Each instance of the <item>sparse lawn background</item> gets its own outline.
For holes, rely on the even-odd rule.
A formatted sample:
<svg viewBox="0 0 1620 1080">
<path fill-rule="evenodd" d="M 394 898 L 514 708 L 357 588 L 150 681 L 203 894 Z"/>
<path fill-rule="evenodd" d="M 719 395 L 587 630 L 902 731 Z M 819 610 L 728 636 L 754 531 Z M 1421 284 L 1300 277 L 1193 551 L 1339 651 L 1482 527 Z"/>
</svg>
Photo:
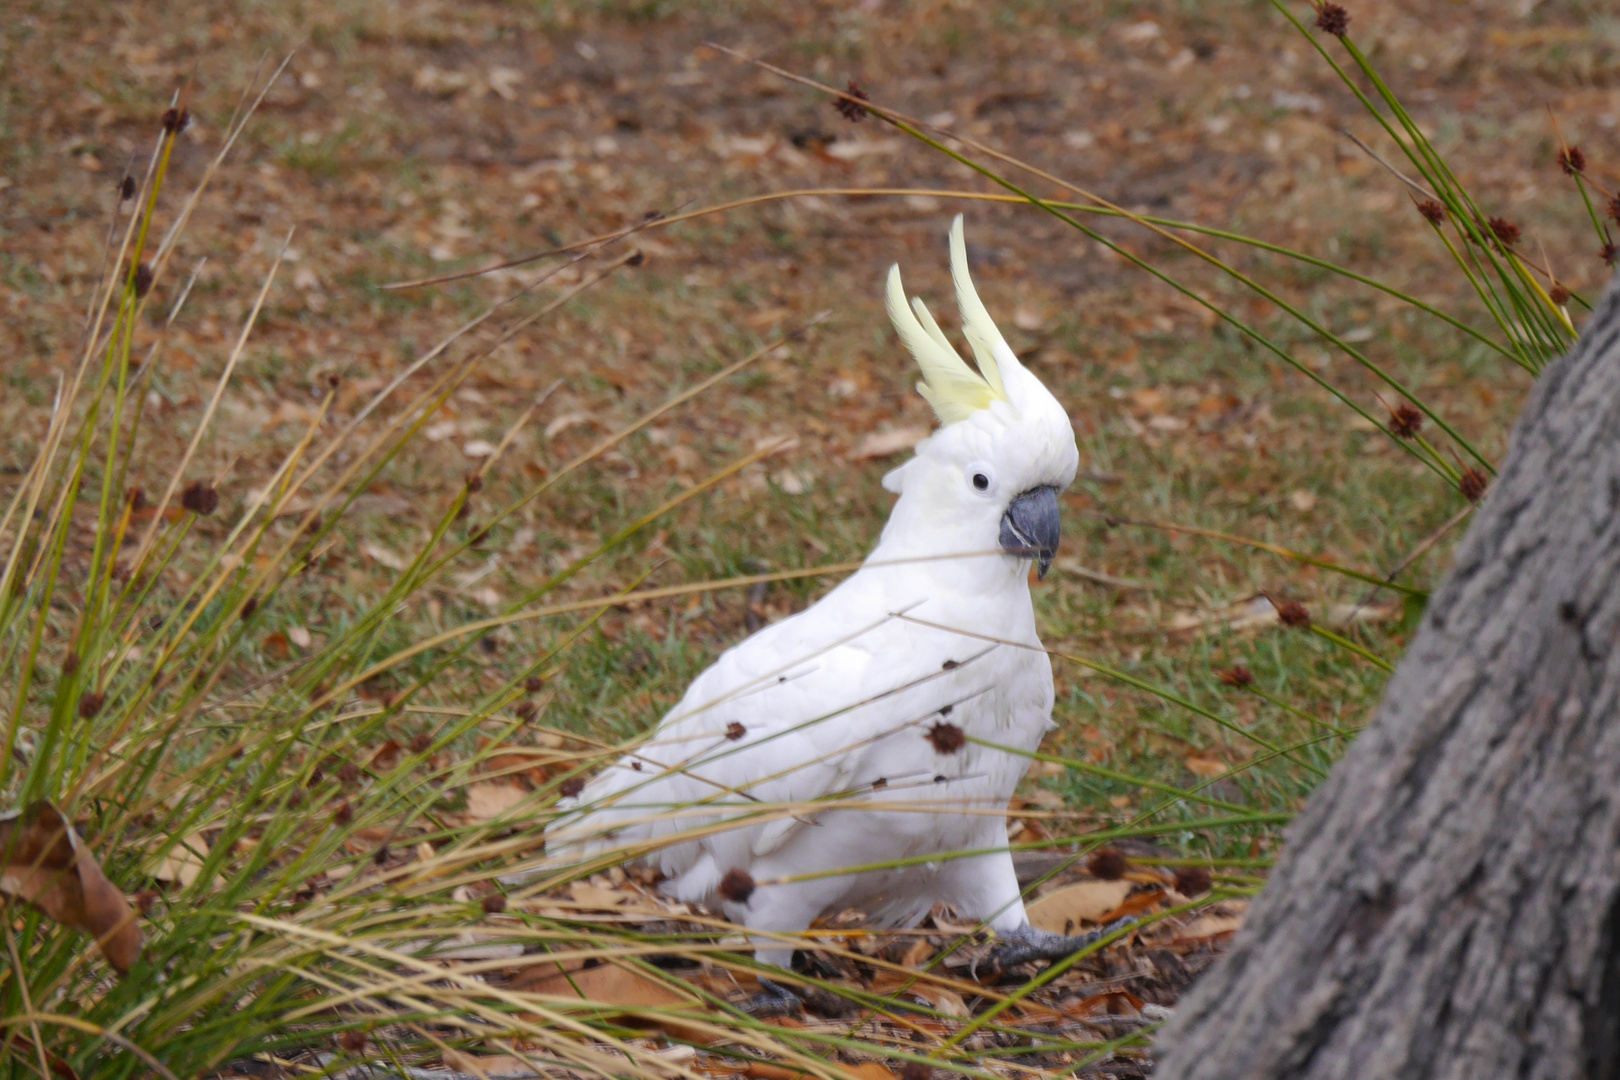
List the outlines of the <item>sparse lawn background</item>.
<svg viewBox="0 0 1620 1080">
<path fill-rule="evenodd" d="M 143 332 L 151 335 L 202 260 L 151 380 L 129 483 L 160 491 L 182 453 L 275 256 L 292 239 L 214 425 L 186 476 L 218 487 L 224 512 L 195 522 L 197 544 L 216 537 L 301 438 L 336 379 L 326 430 L 344 423 L 396 374 L 491 300 L 555 267 L 555 259 L 435 286 L 383 291 L 380 284 L 474 268 L 618 230 L 645 218 L 784 190 L 899 188 L 997 193 L 995 185 L 872 119 L 851 125 L 822 96 L 719 54 L 711 41 L 842 87 L 852 78 L 878 101 L 1017 155 L 1135 212 L 1229 228 L 1387 281 L 1490 333 L 1485 315 L 1400 182 L 1337 129 L 1345 128 L 1393 161 L 1394 149 L 1270 4 L 654 3 L 18 4 L 0 25 L 0 485 L 6 496 L 32 460 L 63 375 L 75 362 L 120 177 L 143 167 L 160 111 L 189 79 L 192 125 L 180 135 L 156 228 L 160 235 L 218 147 L 244 86 L 294 52 L 188 226 Z M 964 211 L 978 288 L 1010 342 L 1069 408 L 1081 445 L 1083 475 L 1066 497 L 1065 551 L 1036 598 L 1046 645 L 1172 690 L 1232 724 L 1226 728 L 1076 663 L 1056 660 L 1059 726 L 1044 749 L 1137 777 L 1190 787 L 1256 756 L 1246 731 L 1299 750 L 1298 765 L 1220 779 L 1210 793 L 1263 810 L 1293 810 L 1345 742 L 1324 732 L 1362 724 L 1385 682 L 1383 670 L 1320 637 L 1276 625 L 1265 597 L 1297 601 L 1375 656 L 1397 660 L 1412 616 L 1398 596 L 1243 545 L 1142 523 L 1173 523 L 1263 541 L 1381 576 L 1467 505 L 1461 495 L 1359 418 L 1187 300 L 1035 208 L 945 198 L 820 193 L 646 229 L 627 240 L 645 255 L 485 359 L 336 525 L 317 559 L 261 612 L 247 653 L 215 690 L 223 710 L 348 627 L 397 575 L 519 413 L 544 398 L 451 530 L 467 537 L 592 444 L 778 336 L 827 317 L 528 502 L 385 624 L 374 644 L 380 655 L 539 595 L 552 601 L 858 560 L 874 541 L 891 502 L 878 481 L 932 421 L 882 311 L 880 280 L 891 261 L 954 329 L 944 237 L 951 214 Z M 1482 206 L 1523 228 L 1522 253 L 1589 298 L 1607 277 L 1584 206 L 1558 168 L 1550 106 L 1602 185 L 1620 187 L 1620 22 L 1599 3 L 1462 4 L 1356 3 L 1352 29 Z M 544 665 L 543 711 L 511 734 L 491 721 L 484 736 L 533 747 L 560 730 L 615 744 L 649 727 L 709 660 L 762 622 L 802 609 L 837 579 L 825 575 L 517 624 L 488 634 L 374 738 L 405 745 L 578 635 Z M 1499 456 L 1530 376 L 1452 327 L 1381 294 L 1279 255 L 1203 240 L 1382 363 L 1492 460 Z M 1248 319 L 1377 416 L 1387 415 L 1368 377 L 1285 314 L 1133 224 L 1105 219 L 1094 227 Z M 1072 811 L 1066 831 L 1129 822 L 1161 800 L 1131 784 L 1049 766 L 1031 780 L 1032 807 Z M 546 582 L 630 523 L 779 436 L 790 446 L 666 512 L 558 586 Z M 1159 836 L 1163 855 L 1265 860 L 1275 826 Z M 69 591 L 41 657 L 54 676 L 75 618 Z M 92 505 L 63 560 L 68 590 L 91 556 Z M 1444 570 L 1454 529 L 1401 579 L 1425 588 Z M 417 668 L 405 667 L 359 689 L 362 701 L 387 703 Z M 542 304 L 595 271 L 581 263 L 540 286 Z M 1221 683 L 1237 664 L 1284 707 Z M 174 595 L 189 582 L 183 558 L 158 585 Z M 1074 197 L 1042 180 L 1040 196 Z"/>
</svg>

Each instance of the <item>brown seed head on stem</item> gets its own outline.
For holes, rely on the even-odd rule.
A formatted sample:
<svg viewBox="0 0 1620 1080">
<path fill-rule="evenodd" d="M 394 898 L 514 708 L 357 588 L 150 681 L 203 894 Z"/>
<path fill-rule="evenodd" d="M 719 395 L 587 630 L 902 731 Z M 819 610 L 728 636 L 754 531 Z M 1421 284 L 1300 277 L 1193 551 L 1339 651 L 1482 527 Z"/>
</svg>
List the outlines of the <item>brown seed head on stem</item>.
<svg viewBox="0 0 1620 1080">
<path fill-rule="evenodd" d="M 721 880 L 717 889 L 718 894 L 724 899 L 731 902 L 746 905 L 756 888 L 756 883 L 748 872 L 739 868 L 735 868 L 728 871 Z"/>
<path fill-rule="evenodd" d="M 1465 467 L 1459 478 L 1459 489 L 1465 498 L 1472 502 L 1478 502 L 1487 490 L 1489 482 L 1489 476 L 1481 470 L 1471 467 Z"/>
<path fill-rule="evenodd" d="M 1573 176 L 1584 172 L 1586 165 L 1586 159 L 1583 151 L 1577 146 L 1571 145 L 1560 149 L 1557 160 L 1560 168 L 1566 175 Z"/>
<path fill-rule="evenodd" d="M 1349 21 L 1349 16 L 1345 8 L 1335 3 L 1321 3 L 1318 7 L 1318 15 L 1316 21 L 1317 28 L 1323 32 L 1342 39 L 1347 32 Z"/>
<path fill-rule="evenodd" d="M 1521 236 L 1521 229 L 1517 224 L 1503 217 L 1492 217 L 1487 221 L 1489 232 L 1503 245 L 1509 247 L 1518 242 Z"/>
<path fill-rule="evenodd" d="M 1308 628 L 1311 624 L 1311 618 L 1307 608 L 1301 603 L 1297 601 L 1272 601 L 1279 619 L 1283 625 L 1294 628 Z"/>
<path fill-rule="evenodd" d="M 868 109 L 860 103 L 869 100 L 868 96 L 855 80 L 851 79 L 848 83 L 845 96 L 838 98 L 834 103 L 835 107 L 846 120 L 853 123 L 858 123 L 868 115 Z"/>
<path fill-rule="evenodd" d="M 1240 664 L 1217 672 L 1217 676 L 1224 685 L 1232 687 L 1246 687 L 1254 684 L 1255 678 L 1251 670 L 1245 665 Z"/>
<path fill-rule="evenodd" d="M 1409 439 L 1415 436 L 1421 428 L 1424 417 L 1420 409 L 1410 402 L 1403 401 L 1390 409 L 1390 432 L 1398 438 Z"/>
<path fill-rule="evenodd" d="M 1129 869 L 1129 862 L 1126 856 L 1117 848 L 1109 846 L 1098 849 L 1087 860 L 1086 869 L 1093 877 L 1103 880 L 1120 880 Z"/>
<path fill-rule="evenodd" d="M 207 516 L 217 509 L 220 501 L 216 488 L 197 480 L 183 491 L 180 503 L 184 509 L 199 516 Z"/>
<path fill-rule="evenodd" d="M 1192 898 L 1208 892 L 1212 884 L 1212 876 L 1208 868 L 1195 866 L 1177 868 L 1174 874 L 1176 891 L 1185 897 Z"/>
<path fill-rule="evenodd" d="M 962 728 L 952 723 L 940 721 L 928 728 L 927 737 L 936 752 L 943 755 L 953 755 L 962 749 L 966 740 Z"/>
<path fill-rule="evenodd" d="M 1425 199 L 1417 203 L 1417 208 L 1419 212 L 1429 223 L 1437 228 L 1444 224 L 1446 217 L 1445 207 L 1435 199 Z"/>
</svg>

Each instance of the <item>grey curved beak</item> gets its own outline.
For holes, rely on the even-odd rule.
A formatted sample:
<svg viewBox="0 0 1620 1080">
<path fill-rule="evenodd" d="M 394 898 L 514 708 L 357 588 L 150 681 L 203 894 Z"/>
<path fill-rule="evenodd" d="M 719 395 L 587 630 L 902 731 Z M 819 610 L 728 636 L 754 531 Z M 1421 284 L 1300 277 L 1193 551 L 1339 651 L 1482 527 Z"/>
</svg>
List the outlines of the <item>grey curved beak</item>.
<svg viewBox="0 0 1620 1080">
<path fill-rule="evenodd" d="M 1039 578 L 1044 579 L 1059 546 L 1061 532 L 1057 488 L 1049 486 L 1032 488 L 1014 498 L 1001 518 L 999 540 L 1003 549 L 1012 554 L 1034 558 L 1037 562 Z"/>
</svg>

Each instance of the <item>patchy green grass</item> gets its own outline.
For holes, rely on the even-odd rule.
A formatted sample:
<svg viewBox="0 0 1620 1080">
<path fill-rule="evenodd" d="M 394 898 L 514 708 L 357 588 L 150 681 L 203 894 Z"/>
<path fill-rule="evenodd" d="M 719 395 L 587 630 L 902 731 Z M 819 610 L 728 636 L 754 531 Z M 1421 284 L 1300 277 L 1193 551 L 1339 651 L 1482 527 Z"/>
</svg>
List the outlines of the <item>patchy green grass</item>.
<svg viewBox="0 0 1620 1080">
<path fill-rule="evenodd" d="M 1129 947 L 1015 988 L 975 982 L 949 958 L 980 948 L 947 927 L 872 941 L 828 927 L 803 978 L 872 1011 L 796 1029 L 738 1014 L 753 966 L 701 912 L 619 920 L 612 896 L 655 904 L 615 865 L 552 865 L 523 887 L 500 876 L 539 857 L 548 809 L 561 788 L 649 729 L 707 663 L 759 624 L 805 608 L 870 548 L 891 504 L 866 437 L 930 423 L 876 298 L 881 272 L 897 258 L 916 293 L 946 296 L 944 222 L 964 208 L 981 290 L 1012 344 L 1072 411 L 1083 474 L 1065 498 L 1065 551 L 1035 600 L 1057 675 L 1057 725 L 1014 813 L 1019 847 L 1084 856 L 1106 840 L 1130 852 L 1149 943 L 1207 963 L 1214 948 L 1180 936 L 1196 913 L 1154 868 L 1206 867 L 1217 906 L 1253 890 L 1288 819 L 1368 716 L 1458 533 L 1466 467 L 1499 457 L 1516 401 L 1568 336 L 1526 253 L 1468 224 L 1509 204 L 1577 295 L 1601 278 L 1580 199 L 1522 196 L 1529 172 L 1551 187 L 1546 145 L 1522 152 L 1523 101 L 1474 103 L 1474 124 L 1407 125 L 1392 94 L 1380 107 L 1445 205 L 1449 232 L 1434 233 L 1383 169 L 1311 117 L 1350 100 L 1300 35 L 1269 8 L 1235 7 L 1223 24 L 1164 5 L 1093 11 L 1034 4 L 859 14 L 738 5 L 487 5 L 293 13 L 203 7 L 186 26 L 137 18 L 122 30 L 65 10 L 6 27 L 5 53 L 52 104 L 42 114 L 5 91 L 4 341 L 15 356 L 0 403 L 0 697 L 6 712 L 5 805 L 56 800 L 119 889 L 136 897 L 147 953 L 118 980 L 80 937 L 17 905 L 0 985 L 10 1070 L 122 1077 L 159 1063 L 178 1075 L 220 1075 L 251 1053 L 334 1072 L 361 1058 L 455 1065 L 459 1053 L 529 1055 L 546 1075 L 732 1075 L 763 1059 L 838 1080 L 858 1061 L 923 1062 L 972 1076 L 1073 1073 L 1110 1054 L 1141 1056 L 1145 1029 L 1061 1012 L 1109 979 L 1168 1004 L 1189 974 L 1143 976 Z M 817 93 L 720 58 L 704 40 L 773 42 L 824 83 L 859 74 L 876 104 L 928 114 L 980 174 L 874 119 L 850 128 Z M 105 215 L 126 157 L 140 178 L 167 87 L 193 70 L 194 127 L 167 140 L 162 198 L 121 203 L 109 256 Z M 227 43 L 244 34 L 272 45 L 309 36 L 214 173 L 250 58 Z M 426 288 L 384 289 L 640 223 L 626 243 Z M 1419 441 L 1384 434 L 1396 397 L 1352 348 L 1432 409 Z M 1408 56 L 1440 8 L 1392 15 L 1369 32 L 1384 56 Z M 548 960 L 624 975 L 591 1006 L 547 978 Z M 664 223 L 645 212 L 701 211 L 722 199 L 805 189 L 820 192 Z M 1425 104 L 1477 76 L 1456 58 L 1416 89 Z M 1164 224 L 1182 220 L 1249 233 L 1320 262 Z M 127 286 L 129 254 L 164 266 L 144 298 Z M 1456 324 L 1343 276 L 1344 269 L 1422 298 Z M 1073 185 L 1029 176 L 983 143 L 1047 165 Z M 999 203 L 1004 181 L 1069 208 Z M 1595 124 L 1603 104 L 1575 96 L 1562 123 Z M 1311 626 L 1278 624 L 1272 602 L 1303 604 Z M 201 185 L 195 214 L 172 234 L 188 190 Z M 85 309 L 104 311 L 100 335 L 82 336 Z M 533 293 L 456 332 L 525 285 Z M 1468 182 L 1424 165 L 1430 148 Z M 1228 261 L 1202 262 L 1175 235 Z"/>
</svg>

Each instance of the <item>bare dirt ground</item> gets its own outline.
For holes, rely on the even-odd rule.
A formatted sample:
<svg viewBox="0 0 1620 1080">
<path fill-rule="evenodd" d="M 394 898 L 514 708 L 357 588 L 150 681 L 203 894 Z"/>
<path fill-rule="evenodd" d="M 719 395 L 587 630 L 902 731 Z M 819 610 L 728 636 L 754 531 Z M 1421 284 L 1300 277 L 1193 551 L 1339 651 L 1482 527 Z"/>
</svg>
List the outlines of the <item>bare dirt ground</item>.
<svg viewBox="0 0 1620 1080">
<path fill-rule="evenodd" d="M 1484 327 L 1478 305 L 1399 182 L 1340 132 L 1349 129 L 1393 161 L 1394 150 L 1301 34 L 1268 4 L 825 3 L 135 3 L 16 3 L 0 28 L 0 488 L 25 467 L 76 350 L 120 178 L 142 170 L 162 111 L 186 83 L 193 122 L 180 139 L 160 226 L 200 178 L 245 87 L 292 50 L 293 58 L 201 203 L 159 292 L 162 312 L 205 258 L 150 388 L 142 483 L 166 478 L 286 236 L 291 246 L 196 473 L 240 502 L 298 440 L 333 375 L 342 379 L 333 424 L 484 303 L 552 263 L 402 292 L 378 284 L 471 268 L 586 239 L 661 214 L 786 190 L 899 188 L 995 193 L 996 185 L 872 119 L 852 125 L 822 95 L 722 55 L 711 41 L 840 87 L 854 80 L 878 101 L 1003 150 L 1132 210 L 1236 230 L 1374 275 Z M 1351 726 L 1376 699 L 1382 676 L 1259 619 L 1234 627 L 1263 591 L 1326 607 L 1365 600 L 1360 588 L 1241 547 L 1111 523 L 1104 515 L 1204 526 L 1318 553 L 1373 572 L 1392 566 L 1465 503 L 1316 388 L 1225 329 L 1209 313 L 1039 210 L 949 198 L 821 192 L 642 231 L 632 241 L 647 256 L 492 355 L 354 509 L 339 545 L 277 616 L 307 638 L 344 617 L 346 598 L 378 586 L 520 410 L 561 380 L 490 482 L 467 527 L 602 436 L 778 334 L 826 320 L 614 452 L 497 531 L 437 598 L 405 614 L 402 635 L 516 599 L 613 531 L 775 435 L 795 445 L 684 505 L 568 586 L 590 596 L 640 578 L 657 585 L 860 557 L 887 513 L 878 478 L 931 419 L 882 314 L 881 277 L 893 261 L 952 327 L 944 237 L 951 214 L 964 211 L 978 286 L 1012 344 L 1071 408 L 1085 473 L 1068 498 L 1066 562 L 1038 594 L 1048 645 L 1160 678 L 1201 701 L 1225 701 L 1215 671 L 1238 662 L 1311 715 Z M 1523 251 L 1578 293 L 1595 294 L 1607 274 L 1580 200 L 1557 168 L 1550 108 L 1601 184 L 1620 188 L 1620 22 L 1600 4 L 1420 2 L 1350 4 L 1351 28 L 1483 206 L 1524 228 Z M 561 675 L 551 723 L 622 738 L 648 725 L 713 653 L 815 597 L 822 582 L 726 593 L 605 615 Z M 1495 458 L 1529 383 L 1523 372 L 1394 300 L 1278 257 L 1201 240 L 1367 349 Z M 1218 728 L 1060 664 L 1058 747 L 1097 763 L 1187 782 L 1253 752 Z M 1357 401 L 1381 413 L 1369 379 L 1262 300 L 1138 227 L 1106 220 L 1095 227 L 1272 333 Z M 1047 778 L 1071 805 L 1102 815 L 1131 812 L 1129 788 Z M 491 672 L 550 632 L 537 629 L 488 641 Z M 1403 640 L 1396 620 L 1357 630 L 1365 646 L 1394 658 Z M 1445 544 L 1410 573 L 1422 584 L 1444 569 Z M 1243 722 L 1285 723 L 1247 700 L 1232 706 Z M 543 296 L 581 279 L 576 268 L 551 279 Z M 1070 189 L 1040 179 L 1037 194 L 1072 198 Z"/>
<path fill-rule="evenodd" d="M 20 7 L 5 32 L 3 228 L 4 469 L 25 463 L 78 336 L 118 178 L 143 165 L 160 108 L 189 79 L 193 122 L 179 144 L 171 200 L 199 177 L 252 74 L 297 51 L 199 210 L 159 295 L 172 300 L 199 259 L 206 259 L 152 388 L 148 480 L 163 476 L 213 380 L 284 237 L 292 244 L 198 474 L 225 472 L 226 498 L 250 490 L 300 433 L 330 375 L 344 379 L 336 419 L 518 277 L 508 274 L 406 292 L 379 293 L 377 283 L 476 266 L 587 238 L 657 213 L 789 189 L 894 187 L 996 191 L 987 180 L 874 122 L 850 125 L 820 95 L 717 54 L 711 40 L 840 86 L 852 78 L 885 103 L 996 146 L 1129 208 L 1244 231 L 1375 275 L 1478 322 L 1479 310 L 1399 183 L 1338 131 L 1349 128 L 1387 155 L 1393 150 L 1298 32 L 1268 5 L 816 4 L 37 5 Z M 881 314 L 879 279 L 891 260 L 950 323 L 943 229 L 964 209 L 981 289 L 1014 344 L 1070 405 L 1089 473 L 1071 495 L 1071 552 L 1086 568 L 1165 587 L 1124 593 L 1069 575 L 1044 594 L 1057 637 L 1138 661 L 1182 640 L 1164 636 L 1267 587 L 1327 601 L 1335 583 L 1288 577 L 1267 557 L 1099 523 L 1089 510 L 1213 526 L 1374 567 L 1391 565 L 1458 505 L 1306 381 L 1216 324 L 1211 315 L 1039 211 L 937 198 L 816 195 L 741 209 L 637 237 L 648 259 L 498 352 L 427 431 L 428 442 L 361 501 L 347 571 L 355 584 L 388 569 L 362 554 L 368 538 L 386 550 L 450 496 L 479 451 L 545 386 L 563 380 L 495 483 L 515 492 L 600 435 L 757 344 L 826 310 L 826 322 L 668 421 L 489 542 L 496 556 L 474 593 L 512 596 L 658 498 L 777 433 L 798 446 L 664 521 L 655 546 L 691 575 L 859 556 L 883 515 L 881 434 L 927 428 L 930 418 Z M 1355 5 L 1352 27 L 1483 205 L 1523 224 L 1527 249 L 1579 292 L 1606 273 L 1578 200 L 1556 168 L 1548 105 L 1611 187 L 1620 155 L 1616 24 L 1593 6 L 1548 3 L 1469 9 L 1440 3 Z M 1526 382 L 1519 371 L 1389 299 L 1279 259 L 1210 244 L 1367 348 L 1490 453 L 1497 453 Z M 1097 226 L 1254 321 L 1374 411 L 1371 381 L 1258 299 L 1132 225 Z M 686 613 L 678 635 L 704 655 L 739 635 L 748 605 L 723 596 Z M 691 664 L 647 695 L 593 700 L 625 731 L 640 726 Z M 774 589 L 759 614 L 778 616 L 809 593 Z M 643 612 L 641 629 L 657 637 L 669 627 Z"/>
</svg>

